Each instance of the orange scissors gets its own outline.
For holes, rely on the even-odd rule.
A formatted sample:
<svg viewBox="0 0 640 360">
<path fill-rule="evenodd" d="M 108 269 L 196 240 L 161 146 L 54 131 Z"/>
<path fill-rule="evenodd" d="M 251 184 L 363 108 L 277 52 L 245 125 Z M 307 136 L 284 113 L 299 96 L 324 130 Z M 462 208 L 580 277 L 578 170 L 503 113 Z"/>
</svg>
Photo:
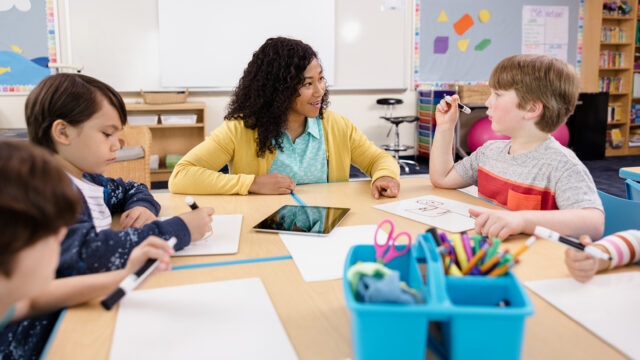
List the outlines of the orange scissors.
<svg viewBox="0 0 640 360">
<path fill-rule="evenodd" d="M 404 254 L 409 251 L 412 243 L 412 236 L 406 231 L 401 232 L 394 236 L 395 223 L 390 219 L 384 219 L 377 226 L 374 236 L 374 246 L 376 254 L 376 258 L 377 262 L 385 264 L 394 258 Z M 391 226 L 386 242 L 383 244 L 379 244 L 377 239 L 379 230 L 386 222 Z M 408 239 L 408 245 L 403 250 L 399 251 L 396 246 L 396 240 L 404 234 Z"/>
</svg>

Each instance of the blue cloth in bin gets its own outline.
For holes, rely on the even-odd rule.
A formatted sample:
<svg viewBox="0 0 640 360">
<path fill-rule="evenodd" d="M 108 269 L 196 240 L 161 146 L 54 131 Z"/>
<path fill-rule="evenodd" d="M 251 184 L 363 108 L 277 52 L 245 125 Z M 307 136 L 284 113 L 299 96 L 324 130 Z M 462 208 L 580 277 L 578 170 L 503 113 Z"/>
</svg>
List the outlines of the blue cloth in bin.
<svg viewBox="0 0 640 360">
<path fill-rule="evenodd" d="M 393 271 L 382 278 L 373 276 L 365 275 L 361 276 L 356 289 L 356 298 L 367 303 L 390 303 L 415 304 L 418 302 L 415 296 L 410 292 L 401 286 L 400 275 L 399 271 Z"/>
</svg>

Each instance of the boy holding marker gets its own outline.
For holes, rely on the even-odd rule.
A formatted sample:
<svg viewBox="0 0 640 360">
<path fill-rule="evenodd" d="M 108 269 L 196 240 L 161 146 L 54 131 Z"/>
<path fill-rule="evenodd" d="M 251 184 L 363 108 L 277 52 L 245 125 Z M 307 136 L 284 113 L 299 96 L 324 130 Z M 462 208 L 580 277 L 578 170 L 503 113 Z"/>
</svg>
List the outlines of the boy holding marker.
<svg viewBox="0 0 640 360">
<path fill-rule="evenodd" d="M 75 222 L 81 209 L 81 197 L 73 188 L 71 180 L 46 151 L 22 142 L 12 141 L 0 141 L 0 166 L 3 170 L 0 193 L 0 278 L 0 329 L 13 326 L 17 331 L 9 336 L 0 336 L 0 359 L 23 359 L 38 358 L 42 349 L 39 334 L 46 340 L 55 322 L 59 309 L 83 303 L 106 294 L 115 288 L 119 282 L 150 258 L 159 259 L 159 269 L 169 269 L 169 256 L 173 251 L 167 242 L 157 237 L 149 237 L 133 250 L 123 269 L 114 271 L 54 280 L 63 238 L 67 232 L 67 227 Z M 43 315 L 36 319 L 23 321 L 24 327 L 7 323 L 34 317 Z M 36 331 L 29 331 L 29 324 L 39 324 Z"/>
<path fill-rule="evenodd" d="M 489 81 L 492 93 L 486 103 L 493 130 L 512 138 L 508 140 L 489 141 L 466 158 L 454 164 L 451 151 L 455 127 L 459 113 L 459 97 L 454 95 L 449 104 L 443 100 L 437 107 L 436 116 L 437 122 L 430 160 L 430 179 L 434 186 L 446 188 L 460 188 L 477 184 L 479 196 L 512 211 L 498 210 L 469 210 L 470 214 L 476 218 L 475 229 L 477 233 L 503 239 L 511 235 L 523 233 L 532 234 L 536 225 L 543 225 L 564 234 L 575 236 L 585 233 L 596 238 L 602 235 L 604 228 L 604 212 L 593 181 L 587 169 L 577 158 L 573 152 L 559 144 L 550 134 L 564 123 L 575 107 L 579 90 L 579 80 L 574 70 L 565 62 L 546 55 L 514 55 L 503 60 L 494 68 Z"/>
</svg>

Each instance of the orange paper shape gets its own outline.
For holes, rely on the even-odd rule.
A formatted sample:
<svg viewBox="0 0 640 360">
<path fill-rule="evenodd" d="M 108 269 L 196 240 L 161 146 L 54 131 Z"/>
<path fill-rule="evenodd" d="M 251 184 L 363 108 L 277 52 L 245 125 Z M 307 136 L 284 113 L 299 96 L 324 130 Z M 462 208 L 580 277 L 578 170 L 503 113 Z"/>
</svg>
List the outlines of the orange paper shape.
<svg viewBox="0 0 640 360">
<path fill-rule="evenodd" d="M 455 22 L 453 26 L 455 31 L 458 35 L 463 35 L 474 23 L 473 19 L 469 14 L 465 14 L 456 22 Z"/>
</svg>

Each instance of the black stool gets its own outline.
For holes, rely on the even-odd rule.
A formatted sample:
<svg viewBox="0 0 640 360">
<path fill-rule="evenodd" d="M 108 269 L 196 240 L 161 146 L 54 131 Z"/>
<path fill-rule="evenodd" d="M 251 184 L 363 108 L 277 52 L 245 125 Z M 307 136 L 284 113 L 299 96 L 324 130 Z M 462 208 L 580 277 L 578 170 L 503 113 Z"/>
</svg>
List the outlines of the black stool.
<svg viewBox="0 0 640 360">
<path fill-rule="evenodd" d="M 386 144 L 381 146 L 382 149 L 386 151 L 393 152 L 396 160 L 404 169 L 407 174 L 409 171 L 407 164 L 415 165 L 416 169 L 419 169 L 419 165 L 415 161 L 399 159 L 399 153 L 414 148 L 414 146 L 400 144 L 399 135 L 399 125 L 403 123 L 413 123 L 418 120 L 418 116 L 398 116 L 394 117 L 392 113 L 394 105 L 399 105 L 404 103 L 401 99 L 393 98 L 381 98 L 376 100 L 377 104 L 385 106 L 385 116 L 381 116 L 381 118 L 391 123 L 392 125 L 387 134 L 388 137 L 394 125 L 395 127 L 395 140 L 394 144 Z"/>
</svg>

